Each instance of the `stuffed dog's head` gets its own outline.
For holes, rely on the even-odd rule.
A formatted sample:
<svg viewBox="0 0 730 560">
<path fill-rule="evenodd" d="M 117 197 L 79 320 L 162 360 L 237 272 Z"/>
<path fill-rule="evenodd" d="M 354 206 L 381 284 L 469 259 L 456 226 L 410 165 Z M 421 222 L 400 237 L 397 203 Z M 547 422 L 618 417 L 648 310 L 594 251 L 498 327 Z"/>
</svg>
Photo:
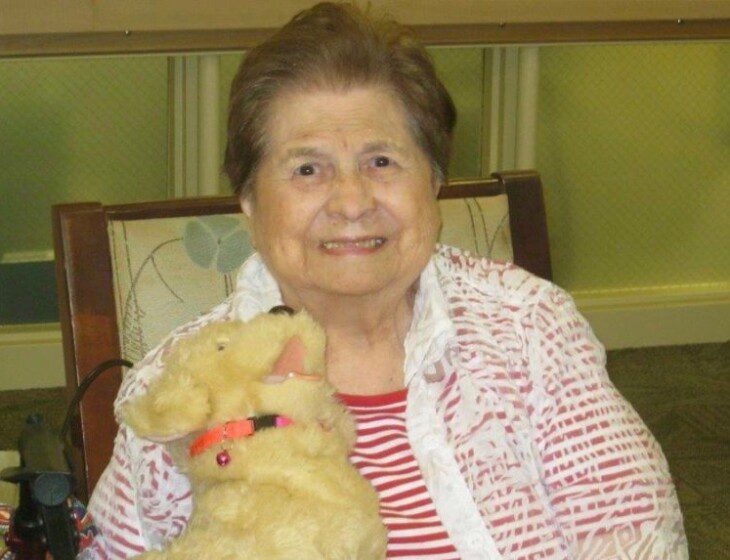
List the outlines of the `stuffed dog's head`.
<svg viewBox="0 0 730 560">
<path fill-rule="evenodd" d="M 264 429 L 250 437 L 215 441 L 198 453 L 187 453 L 185 468 L 194 474 L 217 478 L 234 476 L 238 468 L 229 468 L 264 459 L 274 453 L 282 461 L 287 453 L 308 453 L 339 452 L 350 447 L 354 437 L 354 427 L 345 409 L 334 397 L 334 390 L 324 377 L 325 336 L 323 331 L 307 313 L 301 312 L 291 316 L 287 314 L 261 314 L 247 322 L 229 322 L 212 324 L 179 341 L 165 360 L 162 374 L 150 383 L 148 391 L 122 408 L 122 418 L 139 436 L 161 442 L 184 441 L 185 445 L 228 422 L 267 415 L 277 415 L 291 420 L 291 425 Z M 230 456 L 222 469 L 220 458 L 222 451 Z M 183 453 L 179 449 L 174 452 L 177 460 Z"/>
</svg>

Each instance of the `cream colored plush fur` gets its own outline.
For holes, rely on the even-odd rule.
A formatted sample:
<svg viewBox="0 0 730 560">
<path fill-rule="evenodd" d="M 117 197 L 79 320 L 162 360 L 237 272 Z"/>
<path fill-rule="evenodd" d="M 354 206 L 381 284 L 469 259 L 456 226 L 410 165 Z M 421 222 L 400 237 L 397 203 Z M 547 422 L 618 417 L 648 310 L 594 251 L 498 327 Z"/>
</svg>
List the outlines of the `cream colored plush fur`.
<svg viewBox="0 0 730 560">
<path fill-rule="evenodd" d="M 355 426 L 345 407 L 335 399 L 333 387 L 324 380 L 272 378 L 272 371 L 291 337 L 299 336 L 306 352 L 298 373 L 317 374 L 324 372 L 324 332 L 309 316 L 302 312 L 293 316 L 262 314 L 247 322 L 216 323 L 179 342 L 166 361 L 163 372 L 146 393 L 133 401 L 123 410 L 123 417 L 140 437 L 168 442 L 178 467 L 189 476 L 193 489 L 193 513 L 187 530 L 163 551 L 143 554 L 144 559 L 233 559 L 237 560 L 320 559 L 376 559 L 385 557 L 386 533 L 378 515 L 378 498 L 373 488 L 348 461 L 348 454 L 355 440 Z M 244 439 L 226 440 L 191 458 L 188 452 L 189 442 L 203 431 L 227 421 L 268 414 L 286 415 L 295 421 L 288 427 L 263 429 Z M 215 456 L 225 448 L 232 459 L 227 466 L 218 466 Z"/>
</svg>

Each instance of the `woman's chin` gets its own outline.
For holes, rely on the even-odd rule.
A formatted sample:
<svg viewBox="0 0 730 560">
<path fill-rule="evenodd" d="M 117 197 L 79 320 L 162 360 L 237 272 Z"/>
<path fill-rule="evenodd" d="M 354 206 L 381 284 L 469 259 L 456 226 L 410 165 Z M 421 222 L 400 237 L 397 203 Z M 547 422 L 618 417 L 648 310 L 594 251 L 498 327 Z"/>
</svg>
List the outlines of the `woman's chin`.
<svg viewBox="0 0 730 560">
<path fill-rule="evenodd" d="M 380 266 L 358 266 L 354 263 L 339 263 L 333 266 L 331 262 L 329 267 L 318 267 L 316 274 L 309 276 L 308 288 L 330 296 L 359 296 L 374 295 L 391 290 L 398 283 L 399 273 L 396 267 Z"/>
<path fill-rule="evenodd" d="M 319 252 L 315 258 L 308 261 L 308 267 L 312 274 L 308 276 L 311 286 L 325 294 L 345 296 L 374 296 L 385 295 L 394 291 L 406 292 L 411 284 L 416 281 L 425 263 L 431 255 L 425 250 L 421 259 L 418 254 L 406 259 L 395 249 L 395 245 L 386 245 L 366 254 L 356 254 L 335 255 Z"/>
<path fill-rule="evenodd" d="M 333 296 L 376 296 L 388 290 L 392 283 L 391 279 L 382 277 L 382 275 L 377 275 L 369 276 L 344 274 L 336 278 L 334 278 L 320 285 L 321 290 Z"/>
</svg>

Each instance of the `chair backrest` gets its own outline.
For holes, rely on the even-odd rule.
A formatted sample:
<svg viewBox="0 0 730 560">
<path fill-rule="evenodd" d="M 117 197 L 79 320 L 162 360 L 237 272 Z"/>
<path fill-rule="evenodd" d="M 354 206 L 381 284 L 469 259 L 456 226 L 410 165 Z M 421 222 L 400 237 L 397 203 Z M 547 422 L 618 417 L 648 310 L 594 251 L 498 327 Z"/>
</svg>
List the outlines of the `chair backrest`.
<svg viewBox="0 0 730 560">
<path fill-rule="evenodd" d="M 170 331 L 221 301 L 233 288 L 233 272 L 253 250 L 248 242 L 247 225 L 234 196 L 106 206 L 96 203 L 56 205 L 52 211 L 60 310 L 68 395 L 69 399 L 90 370 L 107 359 L 121 357 L 136 362 Z M 438 195 L 443 222 L 441 241 L 494 259 L 511 261 L 545 278 L 552 278 L 541 182 L 536 172 L 497 173 L 492 178 L 453 182 Z M 80 405 L 78 420 L 72 425 L 77 493 L 87 499 L 109 460 L 117 428 L 112 405 L 122 378 L 118 369 L 98 378 L 90 387 Z"/>
</svg>

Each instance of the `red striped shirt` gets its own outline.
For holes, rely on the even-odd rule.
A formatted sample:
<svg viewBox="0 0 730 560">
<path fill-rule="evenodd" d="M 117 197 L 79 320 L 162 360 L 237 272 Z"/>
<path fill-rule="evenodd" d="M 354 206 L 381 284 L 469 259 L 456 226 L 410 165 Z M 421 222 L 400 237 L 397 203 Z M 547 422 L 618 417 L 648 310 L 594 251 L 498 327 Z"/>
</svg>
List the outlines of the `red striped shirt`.
<svg viewBox="0 0 730 560">
<path fill-rule="evenodd" d="M 457 560 L 458 554 L 436 511 L 406 434 L 405 416 L 407 388 L 396 392 L 380 395 L 365 396 L 340 394 L 340 399 L 347 405 L 357 424 L 357 440 L 350 460 L 361 474 L 372 483 L 380 496 L 380 515 L 388 531 L 387 558 L 401 560 L 427 558 L 437 560 Z"/>
</svg>

